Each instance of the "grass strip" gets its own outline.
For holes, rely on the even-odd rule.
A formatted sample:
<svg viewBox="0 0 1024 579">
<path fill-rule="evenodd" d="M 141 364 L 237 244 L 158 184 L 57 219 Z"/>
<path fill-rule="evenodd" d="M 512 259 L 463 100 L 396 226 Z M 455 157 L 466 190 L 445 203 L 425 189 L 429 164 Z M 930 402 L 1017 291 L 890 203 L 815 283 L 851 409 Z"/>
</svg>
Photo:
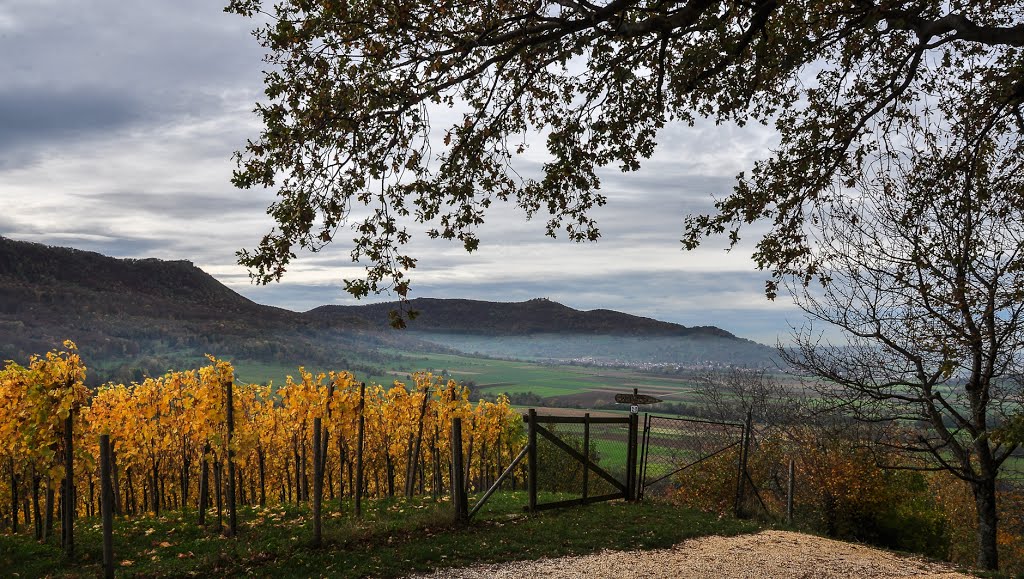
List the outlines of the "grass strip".
<svg viewBox="0 0 1024 579">
<path fill-rule="evenodd" d="M 240 510 L 241 536 L 234 540 L 223 537 L 215 530 L 196 527 L 194 512 L 117 519 L 115 531 L 115 554 L 118 575 L 155 577 L 251 574 L 274 577 L 319 576 L 344 577 L 393 577 L 440 568 L 591 553 L 606 549 L 627 550 L 667 547 L 689 538 L 707 535 L 733 535 L 758 530 L 756 523 L 725 518 L 654 501 L 627 503 L 620 501 L 532 514 L 524 513 L 525 492 L 497 493 L 470 526 L 452 525 L 450 503 L 422 498 L 369 501 L 363 521 L 353 520 L 350 506 L 325 512 L 323 548 L 311 548 L 312 523 L 308 508 L 290 505 Z M 76 527 L 76 557 L 66 561 L 55 538 L 46 544 L 37 543 L 26 534 L 0 536 L 0 566 L 11 576 L 92 577 L 101 573 L 101 537 L 98 519 L 80 519 Z M 551 494 L 542 497 L 542 503 L 571 497 Z"/>
</svg>

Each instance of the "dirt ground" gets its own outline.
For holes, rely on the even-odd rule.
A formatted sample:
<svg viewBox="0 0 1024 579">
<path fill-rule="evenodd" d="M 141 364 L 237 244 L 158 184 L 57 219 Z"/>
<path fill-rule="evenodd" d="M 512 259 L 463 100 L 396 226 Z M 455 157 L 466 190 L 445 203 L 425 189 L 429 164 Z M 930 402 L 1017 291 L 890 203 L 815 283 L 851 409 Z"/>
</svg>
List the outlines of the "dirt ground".
<svg viewBox="0 0 1024 579">
<path fill-rule="evenodd" d="M 441 570 L 432 574 L 417 576 L 423 578 L 476 578 L 567 577 L 592 579 L 605 578 L 785 578 L 867 578 L 908 577 L 946 579 L 972 577 L 958 572 L 950 565 L 858 545 L 792 532 L 774 530 L 734 537 L 711 536 L 686 541 L 671 548 L 646 551 L 607 551 L 590 555 Z"/>
</svg>

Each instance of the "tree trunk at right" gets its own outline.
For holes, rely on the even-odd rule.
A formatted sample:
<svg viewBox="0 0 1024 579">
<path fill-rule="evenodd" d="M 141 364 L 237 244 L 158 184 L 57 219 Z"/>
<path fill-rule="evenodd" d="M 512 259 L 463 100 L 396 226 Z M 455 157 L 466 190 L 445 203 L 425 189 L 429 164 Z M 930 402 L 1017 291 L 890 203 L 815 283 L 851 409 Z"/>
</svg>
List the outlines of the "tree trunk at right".
<svg viewBox="0 0 1024 579">
<path fill-rule="evenodd" d="M 998 570 L 997 532 L 998 516 L 996 506 L 996 491 L 994 478 L 971 484 L 975 499 L 977 519 L 977 567 L 986 570 Z"/>
</svg>

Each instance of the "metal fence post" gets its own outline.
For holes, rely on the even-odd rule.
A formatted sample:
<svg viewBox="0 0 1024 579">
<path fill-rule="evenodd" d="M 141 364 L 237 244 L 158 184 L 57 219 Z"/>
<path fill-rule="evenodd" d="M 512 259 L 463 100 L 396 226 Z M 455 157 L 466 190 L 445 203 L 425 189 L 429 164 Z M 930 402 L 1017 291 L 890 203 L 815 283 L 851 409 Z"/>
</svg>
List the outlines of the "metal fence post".
<svg viewBox="0 0 1024 579">
<path fill-rule="evenodd" d="M 637 460 L 638 424 L 638 414 L 631 413 L 629 417 L 628 432 L 627 465 L 627 492 L 626 500 L 632 501 L 637 499 L 637 472 L 636 474 Z"/>
<path fill-rule="evenodd" d="M 743 517 L 743 503 L 745 496 L 745 489 L 748 453 L 752 421 L 752 414 L 748 410 L 744 424 L 741 440 L 740 454 L 738 464 L 738 472 L 737 489 L 735 507 L 735 516 L 739 517 Z"/>
<path fill-rule="evenodd" d="M 582 495 L 583 499 L 587 499 L 589 495 L 589 482 L 590 460 L 590 414 L 585 412 L 584 419 L 584 434 L 583 453 L 585 458 L 584 462 Z"/>
<path fill-rule="evenodd" d="M 794 498 L 795 484 L 795 461 L 791 458 L 788 465 L 787 503 L 786 501 L 787 517 L 787 524 L 793 525 Z"/>
<path fill-rule="evenodd" d="M 648 452 L 651 415 L 645 412 L 645 418 L 644 422 L 643 433 L 640 439 L 641 443 L 639 463 L 638 473 L 637 500 L 642 500 L 644 492 L 644 487 L 646 480 L 647 456 Z"/>
</svg>

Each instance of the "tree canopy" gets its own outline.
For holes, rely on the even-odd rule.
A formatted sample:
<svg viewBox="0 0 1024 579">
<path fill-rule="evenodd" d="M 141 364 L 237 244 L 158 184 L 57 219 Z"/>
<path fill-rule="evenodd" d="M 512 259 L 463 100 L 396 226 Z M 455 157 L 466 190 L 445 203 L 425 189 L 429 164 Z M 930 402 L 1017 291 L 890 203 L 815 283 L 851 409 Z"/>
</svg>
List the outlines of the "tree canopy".
<svg viewBox="0 0 1024 579">
<path fill-rule="evenodd" d="M 866 164 L 892 153 L 879 148 L 876 134 L 892 131 L 939 104 L 977 124 L 1018 137 L 1024 124 L 1020 109 L 1024 94 L 1024 5 L 1008 0 L 934 2 L 926 0 L 869 1 L 543 0 L 432 1 L 406 0 L 231 0 L 227 11 L 261 18 L 255 33 L 267 51 L 266 101 L 257 105 L 263 133 L 237 154 L 236 186 L 276 188 L 278 197 L 268 210 L 277 225 L 255 248 L 238 254 L 261 284 L 280 279 L 299 247 L 315 251 L 353 228 L 352 258 L 367 267 L 365 277 L 346 281 L 347 290 L 357 297 L 390 289 L 405 298 L 416 259 L 404 249 L 418 227 L 431 237 L 460 241 L 471 252 L 479 246 L 478 231 L 492 202 L 514 202 L 530 216 L 546 216 L 548 235 L 583 241 L 600 237 L 591 210 L 605 203 L 600 176 L 606 166 L 634 172 L 654 152 L 662 127 L 706 117 L 721 122 L 774 124 L 781 143 L 736 180 L 734 191 L 716 202 L 714 213 L 686 216 L 681 245 L 693 249 L 708 235 L 725 234 L 734 245 L 743 225 L 763 220 L 772 226 L 755 248 L 755 263 L 773 274 L 765 290 L 773 298 L 781 278 L 795 274 L 811 280 L 819 270 L 805 228 L 817 208 L 830 204 Z M 515 169 L 531 134 L 545 138 L 546 158 L 540 175 L 522 175 Z M 953 78 L 971 90 L 934 93 Z"/>
</svg>

